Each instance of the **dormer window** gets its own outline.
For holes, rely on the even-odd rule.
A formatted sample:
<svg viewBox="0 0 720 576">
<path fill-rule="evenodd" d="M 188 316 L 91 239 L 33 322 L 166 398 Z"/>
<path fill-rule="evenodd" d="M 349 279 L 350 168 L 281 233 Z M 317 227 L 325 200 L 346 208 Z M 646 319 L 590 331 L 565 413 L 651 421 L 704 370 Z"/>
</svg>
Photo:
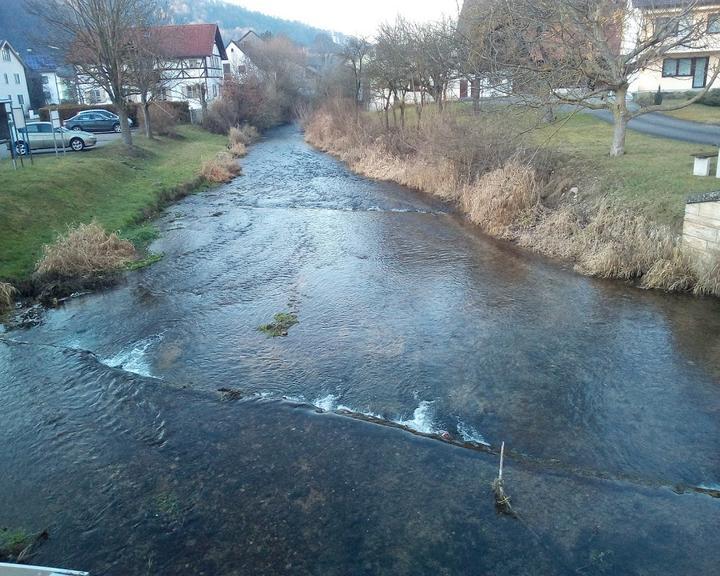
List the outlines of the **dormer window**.
<svg viewBox="0 0 720 576">
<path fill-rule="evenodd" d="M 8 48 L 3 48 L 2 51 L 2 60 L 5 61 L 10 61 L 11 59 L 10 49 Z"/>
</svg>

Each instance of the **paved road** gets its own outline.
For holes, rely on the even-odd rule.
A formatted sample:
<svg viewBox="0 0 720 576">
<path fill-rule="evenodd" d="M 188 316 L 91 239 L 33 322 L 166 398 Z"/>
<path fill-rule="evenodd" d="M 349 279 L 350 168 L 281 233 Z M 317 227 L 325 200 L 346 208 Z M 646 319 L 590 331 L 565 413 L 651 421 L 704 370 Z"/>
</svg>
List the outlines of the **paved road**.
<svg viewBox="0 0 720 576">
<path fill-rule="evenodd" d="M 646 134 L 688 142 L 707 145 L 720 146 L 720 126 L 682 120 L 660 113 L 649 113 L 631 120 L 628 127 L 633 130 Z M 612 114 L 606 110 L 588 112 L 607 122 L 612 122 Z"/>
<path fill-rule="evenodd" d="M 84 150 L 83 153 L 90 152 L 94 149 L 104 146 L 121 138 L 121 134 L 112 133 L 96 133 L 97 143 L 95 147 Z M 0 148 L 0 160 L 9 160 L 10 158 L 9 152 L 3 144 Z M 46 155 L 55 153 L 54 149 L 46 149 L 42 150 L 33 151 L 33 155 Z M 71 154 L 73 153 L 69 148 L 67 153 Z"/>
</svg>

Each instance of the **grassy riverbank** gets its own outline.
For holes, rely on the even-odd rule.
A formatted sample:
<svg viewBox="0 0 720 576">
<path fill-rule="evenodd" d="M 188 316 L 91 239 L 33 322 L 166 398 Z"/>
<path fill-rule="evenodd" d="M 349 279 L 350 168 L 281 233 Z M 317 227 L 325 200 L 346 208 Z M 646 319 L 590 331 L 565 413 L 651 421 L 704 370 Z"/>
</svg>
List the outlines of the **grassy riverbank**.
<svg viewBox="0 0 720 576">
<path fill-rule="evenodd" d="M 465 111 L 423 115 L 420 127 L 410 113 L 405 129 L 391 125 L 386 129 L 382 116 L 365 113 L 357 123 L 352 112 L 335 103 L 316 113 L 306 124 L 306 139 L 312 144 L 341 158 L 355 171 L 374 178 L 390 180 L 440 196 L 456 204 L 461 212 L 488 234 L 512 241 L 546 255 L 573 262 L 579 272 L 593 276 L 631 280 L 645 288 L 720 294 L 720 265 L 713 263 L 698 264 L 681 250 L 679 236 L 686 195 L 715 188 L 715 179 L 692 177 L 690 154 L 700 147 L 633 133 L 628 134 L 627 156 L 615 160 L 607 155 L 612 127 L 586 115 L 577 114 L 547 126 L 515 111 L 492 110 L 475 117 Z"/>
<path fill-rule="evenodd" d="M 180 138 L 161 138 L 151 141 L 137 136 L 135 152 L 129 154 L 119 142 L 99 149 L 56 159 L 53 154 L 36 156 L 35 165 L 14 172 L 9 161 L 0 162 L 0 205 L 4 208 L 0 212 L 0 279 L 21 283 L 28 278 L 41 254 L 43 245 L 51 242 L 70 226 L 95 221 L 110 231 L 117 230 L 138 245 L 146 242 L 153 236 L 153 228 L 142 223 L 167 202 L 204 185 L 199 175 L 202 164 L 227 147 L 227 138 L 187 126 L 178 129 Z"/>
</svg>

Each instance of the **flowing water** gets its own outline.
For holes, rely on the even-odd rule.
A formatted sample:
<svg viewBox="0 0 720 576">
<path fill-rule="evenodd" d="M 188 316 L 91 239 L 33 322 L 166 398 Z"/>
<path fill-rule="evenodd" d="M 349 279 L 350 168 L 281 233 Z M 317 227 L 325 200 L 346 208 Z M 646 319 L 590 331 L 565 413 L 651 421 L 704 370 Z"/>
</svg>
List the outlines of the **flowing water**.
<svg viewBox="0 0 720 576">
<path fill-rule="evenodd" d="M 295 127 L 279 129 L 254 147 L 243 163 L 245 175 L 230 184 L 188 198 L 170 208 L 158 222 L 163 235 L 152 247 L 166 258 L 110 290 L 70 300 L 32 328 L 0 330 L 0 528 L 49 529 L 50 537 L 33 561 L 109 574 L 368 574 L 719 574 L 720 478 L 720 306 L 716 300 L 664 295 L 579 276 L 566 268 L 481 236 L 439 203 L 404 188 L 355 176 L 337 161 L 308 147 Z M 490 486 L 498 468 L 497 448 L 503 440 L 508 448 L 504 480 L 518 519 L 496 514 Z M 270 338 L 256 329 L 279 312 L 295 312 L 299 320 L 286 337 Z"/>
</svg>

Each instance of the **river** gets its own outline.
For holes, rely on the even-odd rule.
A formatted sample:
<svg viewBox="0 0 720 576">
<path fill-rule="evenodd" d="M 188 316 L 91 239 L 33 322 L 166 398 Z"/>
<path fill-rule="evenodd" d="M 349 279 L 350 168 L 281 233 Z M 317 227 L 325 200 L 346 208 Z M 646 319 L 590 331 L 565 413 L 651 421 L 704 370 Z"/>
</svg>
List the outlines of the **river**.
<svg viewBox="0 0 720 576">
<path fill-rule="evenodd" d="M 355 176 L 334 159 L 307 146 L 296 127 L 284 127 L 260 141 L 243 162 L 244 175 L 229 184 L 189 197 L 169 208 L 158 221 L 162 234 L 152 247 L 166 258 L 109 290 L 72 299 L 29 328 L 0 330 L 0 527 L 49 528 L 50 537 L 32 561 L 112 575 L 171 574 L 463 575 L 505 574 L 720 574 L 720 497 L 720 303 L 716 300 L 647 292 L 620 283 L 584 278 L 563 266 L 482 236 L 440 203 L 408 189 Z M 490 486 L 498 467 L 497 447 L 506 443 L 505 485 L 518 518 L 497 514 Z M 299 320 L 286 337 L 271 338 L 256 329 L 279 312 L 295 312 Z"/>
</svg>

